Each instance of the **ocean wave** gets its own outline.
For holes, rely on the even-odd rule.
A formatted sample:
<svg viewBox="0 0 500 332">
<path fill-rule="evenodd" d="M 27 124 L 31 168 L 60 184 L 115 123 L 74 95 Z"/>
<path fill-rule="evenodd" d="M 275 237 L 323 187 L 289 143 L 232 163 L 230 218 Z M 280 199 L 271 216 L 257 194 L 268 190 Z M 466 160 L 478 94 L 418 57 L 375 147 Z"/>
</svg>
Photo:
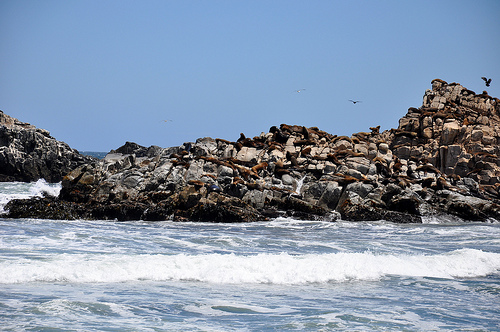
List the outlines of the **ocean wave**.
<svg viewBox="0 0 500 332">
<path fill-rule="evenodd" d="M 191 281 L 227 284 L 242 284 L 249 283 L 291 285 L 318 283 L 343 282 L 361 280 L 377 280 L 392 275 L 412 277 L 459 278 L 478 277 L 498 273 L 500 269 L 500 254 L 473 249 L 462 249 L 443 254 L 431 255 L 403 255 L 375 254 L 370 252 L 354 253 L 292 255 L 285 253 L 277 254 L 239 255 L 232 254 L 174 255 L 141 255 L 65 254 L 33 259 L 25 258 L 0 261 L 0 283 L 57 282 L 85 283 L 90 282 L 121 282 L 146 280 L 155 281 Z"/>
<path fill-rule="evenodd" d="M 0 183 L 0 214 L 4 212 L 4 208 L 6 204 L 10 201 L 14 199 L 28 199 L 32 197 L 41 197 L 44 195 L 54 196 L 54 197 L 58 196 L 62 187 L 61 183 L 55 183 L 51 184 L 47 183 L 44 179 L 39 179 L 38 181 L 29 183 L 17 182 L 8 182 Z"/>
<path fill-rule="evenodd" d="M 39 179 L 39 180 L 31 184 L 29 191 L 29 193 L 33 196 L 38 196 L 47 195 L 57 197 L 59 194 L 62 187 L 61 183 L 51 184 L 47 183 L 44 179 Z"/>
</svg>

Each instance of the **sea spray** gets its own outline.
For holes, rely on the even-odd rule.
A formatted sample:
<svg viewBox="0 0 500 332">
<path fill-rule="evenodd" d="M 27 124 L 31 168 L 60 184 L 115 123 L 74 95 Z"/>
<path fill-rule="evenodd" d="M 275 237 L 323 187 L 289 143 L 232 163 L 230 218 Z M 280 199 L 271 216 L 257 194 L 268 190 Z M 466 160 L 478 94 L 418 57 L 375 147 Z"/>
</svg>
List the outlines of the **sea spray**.
<svg viewBox="0 0 500 332">
<path fill-rule="evenodd" d="M 61 188 L 62 188 L 61 183 L 51 184 L 47 183 L 44 179 L 39 179 L 38 181 L 31 184 L 30 188 L 30 192 L 31 196 L 40 196 L 47 195 L 51 196 L 56 197 L 59 195 Z"/>
<path fill-rule="evenodd" d="M 61 189 L 61 183 L 55 183 L 51 184 L 47 183 L 44 179 L 39 179 L 38 181 L 29 183 L 19 182 L 6 182 L 0 183 L 0 214 L 4 212 L 4 208 L 7 203 L 11 200 L 16 199 L 28 199 L 32 197 L 41 197 L 45 195 L 54 196 L 58 196 Z"/>
</svg>

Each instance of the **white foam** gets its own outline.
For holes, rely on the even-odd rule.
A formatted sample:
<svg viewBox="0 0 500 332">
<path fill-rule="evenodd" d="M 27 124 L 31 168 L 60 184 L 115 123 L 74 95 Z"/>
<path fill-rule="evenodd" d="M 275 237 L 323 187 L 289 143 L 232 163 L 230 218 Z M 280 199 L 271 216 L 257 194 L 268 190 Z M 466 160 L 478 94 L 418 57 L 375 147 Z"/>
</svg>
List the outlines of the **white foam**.
<svg viewBox="0 0 500 332">
<path fill-rule="evenodd" d="M 256 283 L 290 285 L 297 284 L 339 282 L 362 280 L 377 280 L 385 276 L 394 275 L 413 277 L 461 278 L 484 276 L 500 272 L 500 254 L 471 249 L 460 249 L 445 254 L 431 255 L 380 255 L 368 252 L 360 253 L 310 254 L 305 255 L 275 254 L 241 255 L 230 254 L 170 255 L 65 254 L 49 257 L 42 260 L 25 258 L 0 262 L 0 283 L 53 282 L 120 282 L 146 280 L 163 281 L 193 281 L 230 284 Z"/>
<path fill-rule="evenodd" d="M 32 197 L 42 197 L 43 195 L 58 196 L 62 187 L 61 183 L 51 184 L 47 183 L 44 179 L 40 179 L 36 182 L 27 183 L 17 182 L 8 182 L 0 184 L 0 214 L 4 212 L 4 208 L 6 204 L 10 201 L 14 199 L 28 199 Z"/>
<path fill-rule="evenodd" d="M 57 197 L 59 194 L 62 187 L 61 183 L 53 184 L 48 184 L 44 179 L 40 179 L 36 182 L 32 183 L 32 185 L 30 188 L 30 194 L 33 196 L 41 196 L 45 194 L 50 196 Z"/>
</svg>

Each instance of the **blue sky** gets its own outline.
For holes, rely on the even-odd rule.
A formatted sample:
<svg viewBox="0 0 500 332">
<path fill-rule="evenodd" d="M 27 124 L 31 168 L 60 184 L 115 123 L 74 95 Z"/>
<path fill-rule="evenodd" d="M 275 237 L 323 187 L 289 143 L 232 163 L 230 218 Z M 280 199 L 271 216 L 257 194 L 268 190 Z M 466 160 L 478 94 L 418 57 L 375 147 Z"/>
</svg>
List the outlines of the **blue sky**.
<svg viewBox="0 0 500 332">
<path fill-rule="evenodd" d="M 79 150 L 108 151 L 131 141 L 142 145 L 175 146 L 207 136 L 235 141 L 241 132 L 251 138 L 280 123 L 314 126 L 333 134 L 348 135 L 379 125 L 384 129 L 395 128 L 409 107 L 421 107 L 423 94 L 434 78 L 459 83 L 479 93 L 486 89 L 491 96 L 500 97 L 500 0 L 406 1 L 265 0 L 143 1 L 78 1 L 1 0 L 0 8 L 0 111 L 50 131 L 53 136 Z M 486 88 L 480 76 L 492 77 L 491 87 Z M 354 106 L 348 99 L 363 100 Z"/>
</svg>

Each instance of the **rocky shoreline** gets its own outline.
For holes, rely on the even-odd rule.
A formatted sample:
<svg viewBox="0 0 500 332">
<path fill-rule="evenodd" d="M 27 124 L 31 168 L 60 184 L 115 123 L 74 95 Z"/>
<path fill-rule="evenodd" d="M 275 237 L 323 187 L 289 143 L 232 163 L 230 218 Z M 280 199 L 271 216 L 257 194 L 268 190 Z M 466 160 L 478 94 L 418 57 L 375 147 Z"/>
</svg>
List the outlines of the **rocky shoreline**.
<svg viewBox="0 0 500 332">
<path fill-rule="evenodd" d="M 421 108 L 410 108 L 405 116 L 400 119 L 398 128 L 380 132 L 378 127 L 346 137 L 329 134 L 317 128 L 283 124 L 251 139 L 242 134 L 236 141 L 208 138 L 201 138 L 178 147 L 164 148 L 153 146 L 146 148 L 130 142 L 108 154 L 103 160 L 71 158 L 78 161 L 62 179 L 62 188 L 59 197 L 34 198 L 30 200 L 12 200 L 5 208 L 10 218 L 203 221 L 212 222 L 245 222 L 285 217 L 313 220 L 385 220 L 402 223 L 418 223 L 426 216 L 448 214 L 467 220 L 483 221 L 500 219 L 500 100 L 485 93 L 477 94 L 456 83 L 450 83 L 437 79 L 432 81 L 432 89 L 426 90 Z M 56 175 L 46 180 L 58 180 Z"/>
</svg>

